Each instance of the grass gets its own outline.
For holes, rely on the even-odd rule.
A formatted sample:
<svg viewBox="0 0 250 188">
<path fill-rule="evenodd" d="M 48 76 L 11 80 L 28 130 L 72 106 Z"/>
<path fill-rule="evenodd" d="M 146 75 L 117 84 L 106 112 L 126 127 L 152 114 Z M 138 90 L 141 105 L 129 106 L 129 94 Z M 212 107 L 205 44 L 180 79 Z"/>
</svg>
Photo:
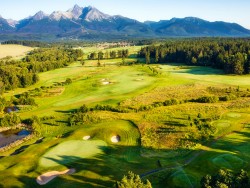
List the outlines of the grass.
<svg viewBox="0 0 250 188">
<path fill-rule="evenodd" d="M 248 126 L 247 127 L 247 122 L 249 122 L 250 118 L 249 114 L 245 113 L 246 114 L 241 114 L 241 120 L 237 122 L 238 126 L 238 130 L 235 130 L 223 137 L 219 139 L 208 147 L 202 147 L 200 155 L 194 159 L 191 163 L 184 168 L 185 172 L 189 174 L 191 173 L 194 174 L 194 177 L 198 183 L 202 176 L 209 174 L 215 174 L 220 168 L 233 170 L 234 171 L 238 171 L 242 168 L 247 170 L 249 169 L 249 165 L 248 161 L 250 160 L 250 144 L 249 140 L 250 136 L 250 130 Z M 174 182 L 174 176 L 167 181 L 172 184 L 169 185 L 173 187 L 178 186 L 180 181 Z M 234 118 L 229 118 L 231 123 L 234 122 Z M 242 124 L 245 125 L 242 129 Z M 225 118 L 227 115 L 225 113 Z"/>
<path fill-rule="evenodd" d="M 80 130 L 77 134 L 81 138 L 82 135 L 90 135 L 92 139 L 100 139 L 110 144 L 114 144 L 111 141 L 111 137 L 114 136 L 119 135 L 120 137 L 120 142 L 115 145 L 132 146 L 139 146 L 140 134 L 137 128 L 133 123 L 126 121 L 120 120 L 116 120 L 118 121 L 110 121 L 90 126 Z"/>
<path fill-rule="evenodd" d="M 102 67 L 84 67 L 80 66 L 80 63 L 76 63 L 66 68 L 59 69 L 44 73 L 40 74 L 41 79 L 38 83 L 30 88 L 31 89 L 43 86 L 49 86 L 55 83 L 65 81 L 68 77 L 72 79 L 73 83 L 66 86 L 62 94 L 58 96 L 46 97 L 37 97 L 36 100 L 39 106 L 38 108 L 34 109 L 32 113 L 35 115 L 40 115 L 53 114 L 57 111 L 65 110 L 65 111 L 73 109 L 78 107 L 82 105 L 82 104 L 86 104 L 109 101 L 112 100 L 114 104 L 124 99 L 142 92 L 150 87 L 155 84 L 156 78 L 149 76 L 142 71 L 136 68 L 132 67 L 124 67 L 112 66 L 108 68 Z M 108 78 L 112 83 L 108 85 L 103 85 L 101 79 Z M 28 90 L 26 88 L 16 89 L 15 94 L 20 93 Z M 134 79 L 139 78 L 142 73 L 144 76 L 142 81 L 137 81 Z M 27 117 L 31 114 L 28 112 L 20 114 L 24 117 Z M 7 96 L 11 96 L 12 92 L 5 95 Z"/>
<path fill-rule="evenodd" d="M 80 158 L 90 158 L 96 155 L 103 153 L 103 151 L 107 145 L 104 141 L 100 140 L 89 141 L 77 140 L 71 140 L 69 141 L 65 141 L 54 147 L 42 156 L 39 161 L 39 165 L 43 167 L 54 167 L 60 165 L 64 165 L 70 163 L 71 163 Z"/>
<path fill-rule="evenodd" d="M 234 170 L 238 170 L 243 167 L 244 163 L 244 161 L 240 158 L 234 155 L 230 154 L 223 154 L 221 155 L 220 155 L 214 158 L 212 161 L 215 165 L 221 168 L 231 169 Z"/>
<path fill-rule="evenodd" d="M 172 185 L 174 185 L 176 187 L 188 188 L 193 187 L 197 187 L 199 182 L 197 182 L 196 178 L 190 174 L 187 174 L 181 167 L 179 170 L 172 175 Z"/>
<path fill-rule="evenodd" d="M 19 58 L 23 56 L 28 52 L 32 50 L 33 50 L 33 48 L 19 45 L 0 45 L 0 58 L 5 58 L 3 57 L 11 56 L 15 58 Z"/>
<path fill-rule="evenodd" d="M 18 89 L 5 94 L 7 97 L 43 86 L 53 87 L 41 91 L 46 94 L 52 91 L 61 90 L 57 95 L 34 97 L 39 106 L 30 111 L 17 113 L 23 118 L 27 118 L 33 115 L 42 116 L 54 115 L 56 124 L 44 124 L 40 126 L 42 134 L 45 138 L 42 143 L 35 144 L 35 139 L 23 144 L 25 150 L 18 154 L 12 155 L 17 147 L 3 154 L 4 157 L 0 159 L 0 171 L 4 172 L 0 179 L 0 186 L 33 187 L 37 186 L 34 180 L 38 175 L 51 170 L 63 170 L 67 168 L 76 168 L 77 172 L 70 176 L 63 176 L 57 178 L 43 187 L 95 187 L 112 187 L 116 180 L 120 179 L 129 171 L 133 171 L 138 174 L 143 174 L 160 168 L 164 170 L 147 176 L 152 182 L 154 187 L 163 187 L 167 185 L 171 187 L 198 187 L 200 178 L 206 174 L 215 172 L 220 168 L 229 168 L 233 170 L 245 167 L 249 170 L 250 152 L 250 130 L 247 124 L 250 120 L 248 104 L 249 97 L 237 99 L 230 101 L 207 104 L 189 102 L 177 105 L 156 107 L 156 108 L 135 113 L 117 113 L 105 111 L 98 111 L 86 113 L 93 119 L 93 122 L 71 127 L 57 121 L 66 121 L 70 112 L 84 104 L 91 107 L 97 104 L 122 105 L 120 106 L 132 107 L 151 104 L 174 98 L 180 100 L 186 100 L 208 95 L 217 95 L 206 88 L 211 87 L 223 88 L 232 87 L 248 88 L 249 76 L 243 76 L 223 75 L 220 71 L 205 67 L 188 67 L 184 68 L 176 65 L 151 65 L 159 71 L 161 75 L 154 76 L 148 67 L 139 65 L 131 66 L 117 66 L 119 59 L 114 60 L 104 60 L 100 62 L 107 65 L 102 67 L 96 67 L 96 61 L 89 61 L 83 66 L 77 61 L 68 67 L 39 74 L 41 80 L 32 87 Z M 194 119 L 201 113 L 203 119 L 212 118 L 211 124 L 216 128 L 214 138 L 208 142 L 201 141 L 201 133 L 196 126 L 190 126 L 189 118 Z M 154 127 L 160 137 L 161 148 L 157 150 L 141 147 L 141 139 L 144 129 Z M 55 86 L 56 83 L 63 82 L 69 77 L 73 80 L 72 84 L 63 86 Z M 119 135 L 121 139 L 119 143 L 112 143 L 110 139 L 115 135 Z M 83 136 L 91 135 L 91 140 L 83 142 Z M 110 84 L 103 86 L 103 79 L 109 80 Z M 247 106 L 237 107 L 243 103 Z M 86 50 L 90 52 L 95 48 Z"/>
<path fill-rule="evenodd" d="M 223 84 L 225 86 L 234 86 L 249 87 L 249 82 L 250 76 L 248 75 L 239 76 L 235 75 L 225 75 L 222 70 L 215 69 L 208 67 L 188 67 L 184 69 L 181 69 L 181 66 L 178 64 L 171 64 L 169 65 L 164 65 L 160 66 L 161 69 L 166 72 L 170 74 L 172 74 L 178 78 L 178 77 L 190 80 L 192 80 L 198 83 L 206 83 L 214 85 L 219 85 Z"/>
</svg>

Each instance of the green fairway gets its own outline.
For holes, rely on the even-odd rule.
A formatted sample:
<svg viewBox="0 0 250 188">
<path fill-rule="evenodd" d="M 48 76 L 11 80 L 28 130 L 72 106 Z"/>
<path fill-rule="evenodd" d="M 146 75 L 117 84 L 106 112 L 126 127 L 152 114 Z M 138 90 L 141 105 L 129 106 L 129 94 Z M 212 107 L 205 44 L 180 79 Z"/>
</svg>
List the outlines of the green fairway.
<svg viewBox="0 0 250 188">
<path fill-rule="evenodd" d="M 222 70 L 215 69 L 208 67 L 197 67 L 183 66 L 186 68 L 181 68 L 184 67 L 176 64 L 172 64 L 170 65 L 161 65 L 160 68 L 164 71 L 168 73 L 173 74 L 174 76 L 195 81 L 199 83 L 219 84 L 223 84 L 229 86 L 238 86 L 247 87 L 249 86 L 249 82 L 250 76 L 248 75 L 239 76 L 231 75 L 225 75 Z"/>
<path fill-rule="evenodd" d="M 64 165 L 76 161 L 74 160 L 78 160 L 81 158 L 88 158 L 93 157 L 96 155 L 101 154 L 104 152 L 105 148 L 107 145 L 104 141 L 98 140 L 90 141 L 76 140 L 72 140 L 70 141 L 66 141 L 56 146 L 43 155 L 40 160 L 39 163 L 42 167 L 54 167 L 60 165 Z"/>
<path fill-rule="evenodd" d="M 71 78 L 73 81 L 73 83 L 69 85 L 63 87 L 63 92 L 59 95 L 48 97 L 37 97 L 36 100 L 38 104 L 38 108 L 34 109 L 32 113 L 42 115 L 48 114 L 52 114 L 59 110 L 70 110 L 84 104 L 109 101 L 109 104 L 112 99 L 115 103 L 134 95 L 142 92 L 146 89 L 152 87 L 156 82 L 156 78 L 151 77 L 140 69 L 136 67 L 123 67 L 111 66 L 108 68 L 100 67 L 102 68 L 92 67 L 82 67 L 79 63 L 75 63 L 68 67 L 47 72 L 40 74 L 41 80 L 36 84 L 28 89 L 31 89 L 43 86 L 51 86 L 55 83 L 62 82 L 66 80 L 66 78 Z M 102 80 L 107 78 L 110 82 L 110 84 L 104 85 Z M 15 93 L 20 93 L 28 90 L 26 89 L 17 89 Z M 26 117 L 30 114 L 24 112 L 22 116 Z M 13 94 L 13 93 L 7 93 L 6 96 Z M 135 80 L 140 78 L 140 81 Z"/>
</svg>

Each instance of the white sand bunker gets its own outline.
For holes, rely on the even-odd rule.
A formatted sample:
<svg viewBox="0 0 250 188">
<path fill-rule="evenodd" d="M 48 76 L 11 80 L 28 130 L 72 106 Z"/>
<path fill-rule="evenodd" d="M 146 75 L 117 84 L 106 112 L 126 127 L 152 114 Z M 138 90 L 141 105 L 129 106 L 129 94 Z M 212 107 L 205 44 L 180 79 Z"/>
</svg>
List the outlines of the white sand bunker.
<svg viewBox="0 0 250 188">
<path fill-rule="evenodd" d="M 106 81 L 101 83 L 104 85 L 107 85 L 111 83 L 107 81 Z"/>
<path fill-rule="evenodd" d="M 101 79 L 101 81 L 103 85 L 108 85 L 112 83 L 108 80 L 110 79 L 105 78 L 103 79 Z"/>
<path fill-rule="evenodd" d="M 84 135 L 83 140 L 88 140 L 92 137 L 90 136 L 85 136 Z"/>
<path fill-rule="evenodd" d="M 111 142 L 116 143 L 118 143 L 120 140 L 120 136 L 118 135 L 111 137 Z"/>
<path fill-rule="evenodd" d="M 137 78 L 137 79 L 134 80 L 136 81 L 141 81 L 145 80 L 141 78 Z"/>
<path fill-rule="evenodd" d="M 64 171 L 58 172 L 60 171 L 53 171 L 45 173 L 37 177 L 36 182 L 40 185 L 44 185 L 46 184 L 58 176 L 63 175 L 69 175 L 75 173 L 75 169 L 71 168 L 73 169 L 68 169 Z"/>
</svg>

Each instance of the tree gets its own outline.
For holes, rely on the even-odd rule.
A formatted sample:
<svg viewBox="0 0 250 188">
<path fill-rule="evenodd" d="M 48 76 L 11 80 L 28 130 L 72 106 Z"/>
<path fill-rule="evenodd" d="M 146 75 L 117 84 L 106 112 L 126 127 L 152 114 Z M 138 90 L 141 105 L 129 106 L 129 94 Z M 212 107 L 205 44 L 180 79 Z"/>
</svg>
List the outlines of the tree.
<svg viewBox="0 0 250 188">
<path fill-rule="evenodd" d="M 110 57 L 111 59 L 115 59 L 117 54 L 116 51 L 111 51 L 110 53 Z"/>
<path fill-rule="evenodd" d="M 65 82 L 65 84 L 69 85 L 70 84 L 72 83 L 72 79 L 71 78 L 67 78 Z"/>
<path fill-rule="evenodd" d="M 145 184 L 141 179 L 139 175 L 137 175 L 130 171 L 131 172 L 127 172 L 129 173 L 123 177 L 122 180 L 117 182 L 116 184 L 116 188 L 152 188 L 151 184 L 147 179 Z"/>
<path fill-rule="evenodd" d="M 105 58 L 108 59 L 109 59 L 110 55 L 110 54 L 107 50 L 105 53 Z"/>
<path fill-rule="evenodd" d="M 150 51 L 148 49 L 145 54 L 146 64 L 150 64 Z"/>
<path fill-rule="evenodd" d="M 159 51 L 157 47 L 155 50 L 155 63 L 158 63 L 159 61 Z"/>
<path fill-rule="evenodd" d="M 84 66 L 85 65 L 85 61 L 83 60 L 81 60 L 81 65 Z"/>
<path fill-rule="evenodd" d="M 246 188 L 250 187 L 250 184 L 248 176 L 246 171 L 242 170 L 239 172 L 234 174 L 228 171 L 229 170 L 224 170 L 220 169 L 217 174 L 213 176 L 209 175 L 207 175 L 202 178 L 200 182 L 201 184 L 201 188 Z"/>
</svg>

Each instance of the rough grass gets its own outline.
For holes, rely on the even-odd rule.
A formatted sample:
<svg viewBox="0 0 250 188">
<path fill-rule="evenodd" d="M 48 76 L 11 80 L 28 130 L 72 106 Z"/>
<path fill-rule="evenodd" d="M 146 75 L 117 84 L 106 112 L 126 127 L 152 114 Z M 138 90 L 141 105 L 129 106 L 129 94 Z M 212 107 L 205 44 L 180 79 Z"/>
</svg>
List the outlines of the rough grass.
<svg viewBox="0 0 250 188">
<path fill-rule="evenodd" d="M 17 58 L 24 55 L 28 52 L 32 50 L 33 50 L 33 48 L 20 45 L 0 45 L 0 58 L 3 58 L 7 56 L 11 56 Z"/>
<path fill-rule="evenodd" d="M 230 169 L 234 171 L 238 171 L 242 168 L 248 171 L 249 167 L 248 161 L 250 160 L 250 130 L 248 126 L 247 126 L 250 119 L 249 113 L 241 113 L 241 117 L 235 121 L 235 118 L 228 118 L 233 125 L 235 129 L 231 129 L 231 133 L 224 136 L 220 138 L 216 141 L 212 143 L 207 147 L 201 147 L 201 151 L 203 150 L 189 165 L 185 167 L 186 173 L 196 174 L 195 177 L 197 181 L 200 181 L 201 177 L 207 174 L 214 174 L 221 168 L 225 168 Z M 174 187 L 179 183 L 177 182 L 170 185 Z M 227 114 L 224 114 L 223 117 L 227 117 Z"/>
</svg>

